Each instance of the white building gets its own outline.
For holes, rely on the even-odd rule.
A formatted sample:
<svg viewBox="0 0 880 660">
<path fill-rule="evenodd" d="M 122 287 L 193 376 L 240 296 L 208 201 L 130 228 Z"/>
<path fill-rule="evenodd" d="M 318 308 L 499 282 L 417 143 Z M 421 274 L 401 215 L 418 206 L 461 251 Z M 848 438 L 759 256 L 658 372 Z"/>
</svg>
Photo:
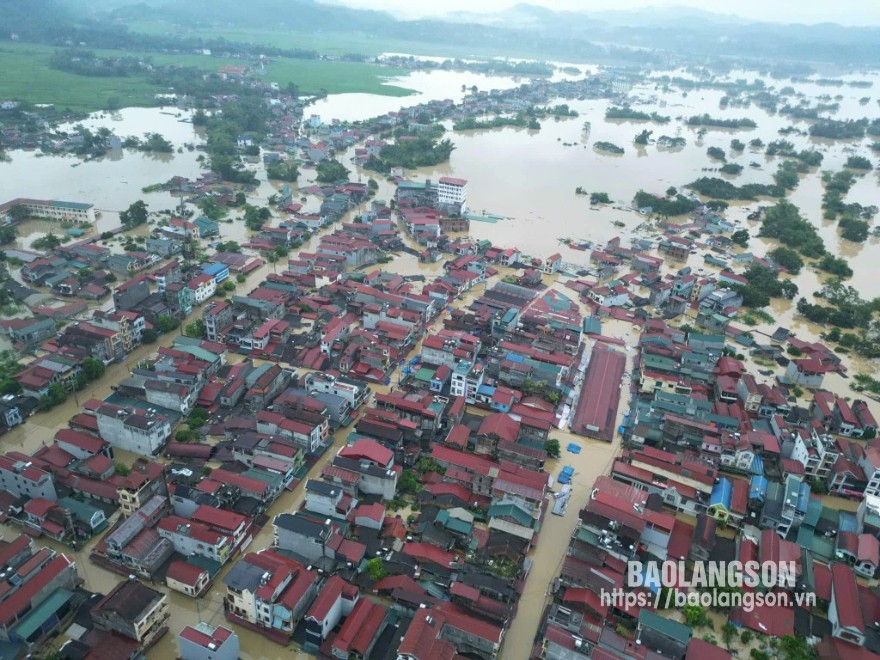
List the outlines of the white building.
<svg viewBox="0 0 880 660">
<path fill-rule="evenodd" d="M 95 207 L 91 204 L 53 200 L 44 200 L 17 198 L 0 205 L 0 216 L 5 216 L 14 206 L 24 206 L 32 217 L 64 222 L 85 223 L 96 223 Z"/>
<path fill-rule="evenodd" d="M 448 177 L 441 177 L 439 180 L 438 193 L 438 202 L 442 205 L 457 205 L 461 207 L 462 211 L 466 209 L 467 193 L 467 180 L 458 178 Z"/>
<path fill-rule="evenodd" d="M 155 456 L 171 435 L 171 426 L 168 418 L 153 411 L 125 408 L 109 403 L 103 403 L 96 412 L 100 437 L 117 448 L 147 456 Z"/>
</svg>

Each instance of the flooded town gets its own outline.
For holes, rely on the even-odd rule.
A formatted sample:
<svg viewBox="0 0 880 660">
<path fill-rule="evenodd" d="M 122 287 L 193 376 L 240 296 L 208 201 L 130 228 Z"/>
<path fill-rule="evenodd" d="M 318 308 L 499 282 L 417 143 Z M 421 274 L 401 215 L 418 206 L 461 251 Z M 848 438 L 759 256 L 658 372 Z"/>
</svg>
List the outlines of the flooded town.
<svg viewBox="0 0 880 660">
<path fill-rule="evenodd" d="M 874 221 L 880 202 L 880 68 L 840 63 L 819 47 L 808 65 L 770 56 L 702 57 L 671 48 L 522 58 L 495 58 L 397 50 L 393 41 L 372 57 L 360 57 L 355 36 L 342 57 L 229 37 L 133 56 L 95 25 L 64 42 L 33 30 L 25 11 L 0 18 L 0 60 L 52 45 L 48 73 L 150 85 L 138 103 L 71 104 L 0 91 L 0 658 L 244 660 L 317 657 L 350 660 L 769 658 L 837 660 L 880 657 L 880 376 L 880 280 L 874 275 L 880 236 Z M 327 87 L 352 63 L 384 72 L 377 87 Z M 301 60 L 322 68 L 327 84 L 308 86 L 278 65 Z"/>
</svg>

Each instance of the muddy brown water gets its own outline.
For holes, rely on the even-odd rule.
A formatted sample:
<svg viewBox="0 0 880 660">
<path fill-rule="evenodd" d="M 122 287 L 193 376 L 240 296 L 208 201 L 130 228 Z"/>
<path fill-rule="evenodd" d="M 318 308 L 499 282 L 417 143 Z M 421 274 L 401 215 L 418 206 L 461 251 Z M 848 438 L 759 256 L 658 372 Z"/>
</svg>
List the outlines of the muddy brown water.
<svg viewBox="0 0 880 660">
<path fill-rule="evenodd" d="M 559 238 L 589 239 L 602 244 L 618 234 L 627 242 L 643 224 L 649 219 L 628 208 L 633 193 L 640 188 L 658 193 L 701 176 L 724 176 L 701 169 L 714 166 L 705 155 L 708 146 L 728 148 L 731 138 L 773 140 L 790 121 L 755 107 L 719 109 L 722 93 L 700 89 L 685 96 L 647 84 L 634 88 L 632 95 L 647 102 L 636 107 L 677 117 L 707 112 L 719 117 L 754 117 L 759 127 L 751 131 L 710 131 L 702 138 L 676 118 L 667 125 L 605 121 L 606 100 L 568 102 L 582 115 L 576 119 L 544 120 L 541 132 L 513 128 L 449 134 L 456 146 L 449 164 L 407 172 L 413 178 L 453 175 L 469 179 L 469 205 L 474 212 L 498 213 L 508 218 L 497 223 L 471 222 L 471 235 L 542 258 L 558 250 L 566 261 L 586 265 L 589 254 L 560 245 Z M 166 193 L 141 193 L 142 188 L 178 175 L 194 178 L 201 174 L 197 151 L 180 153 L 157 156 L 125 151 L 83 164 L 71 157 L 42 157 L 33 152 L 10 152 L 11 162 L 0 163 L 0 198 L 31 197 L 91 202 L 102 212 L 95 233 L 118 226 L 118 212 L 142 198 L 153 212 L 176 206 L 178 199 Z M 563 517 L 546 515 L 518 613 L 507 632 L 501 656 L 511 660 L 526 657 L 535 635 L 549 584 L 558 573 L 573 528 L 595 477 L 606 472 L 620 445 L 582 439 L 557 430 L 563 449 L 572 440 L 584 448 L 580 455 L 567 453 L 547 466 L 555 475 L 561 465 L 572 465 L 576 471 L 572 501 Z M 840 240 L 834 223 L 821 221 L 821 173 L 806 174 L 790 198 L 817 227 L 830 250 L 846 258 L 856 273 L 851 282 L 866 298 L 880 295 L 880 279 L 873 277 L 878 238 L 859 245 Z M 433 72 L 393 81 L 419 90 L 421 97 L 407 99 L 331 97 L 311 110 L 325 118 L 354 118 L 354 104 L 374 114 L 427 98 L 458 98 L 454 91 L 464 84 L 482 88 L 511 86 L 512 78 L 479 79 L 463 74 Z M 51 439 L 87 398 L 105 398 L 138 360 L 151 355 L 156 346 L 139 347 L 124 364 L 110 365 L 104 378 L 50 412 L 37 415 L 3 438 L 4 449 L 31 452 Z M 175 110 L 125 109 L 114 118 L 95 116 L 83 123 L 92 128 L 107 126 L 122 136 L 161 132 L 177 146 L 202 142 L 204 137 Z M 226 567 L 212 589 L 199 603 L 172 592 L 170 632 L 149 655 L 166 659 L 177 655 L 176 632 L 200 619 L 223 624 L 221 579 Z M 792 136 L 796 148 L 817 148 L 826 155 L 821 169 L 839 169 L 851 152 L 870 156 L 866 142 L 835 142 Z M 796 316 L 791 302 L 773 301 L 774 323 L 759 325 L 755 330 L 772 334 L 776 324 L 786 325 L 802 338 L 816 340 L 822 329 Z M 740 155 L 728 154 L 729 160 L 744 165 L 743 175 L 729 179 L 737 184 L 769 181 L 779 160 L 746 151 Z M 236 627 L 242 641 L 242 658 L 297 657 L 296 649 L 279 647 L 258 634 Z M 120 578 L 87 561 L 90 546 L 73 553 L 88 587 L 106 593 Z M 795 85 L 808 95 L 843 93 L 842 107 L 835 118 L 864 117 L 867 109 L 856 102 L 864 90 Z M 645 127 L 654 135 L 682 135 L 689 143 L 681 150 L 662 150 L 653 145 L 635 148 L 631 138 Z M 402 252 L 385 269 L 404 274 L 434 276 L 442 272 L 442 264 L 420 264 L 415 257 Z M 846 200 L 875 205 L 879 199 L 876 172 L 860 176 Z M 394 186 L 375 174 L 351 166 L 352 149 L 341 157 L 356 179 L 379 178 L 378 199 L 393 199 Z M 616 203 L 592 210 L 587 199 L 573 194 L 576 186 L 609 193 Z M 221 223 L 222 240 L 246 241 L 249 233 L 233 210 L 231 223 Z M 821 285 L 823 279 L 808 267 L 794 280 L 807 297 Z M 17 245 L 25 247 L 52 226 L 42 221 L 25 224 Z M 758 203 L 733 204 L 727 215 L 755 233 L 757 226 L 745 217 Z M 299 507 L 304 491 L 283 494 L 270 510 L 272 515 Z M 613 158 L 594 151 L 592 144 L 601 139 L 625 146 L 625 155 Z M 843 396 L 852 396 L 848 380 L 831 374 L 824 386 Z M 263 181 L 249 201 L 263 203 L 282 186 Z M 846 357 L 852 372 L 875 372 L 878 363 Z M 627 324 L 605 323 L 605 333 L 635 339 Z M 271 269 L 265 265 L 238 287 L 243 292 L 256 285 Z M 256 550 L 271 545 L 271 526 L 258 534 L 250 549 Z M 772 242 L 754 239 L 749 249 L 761 255 L 774 246 Z M 299 188 L 313 183 L 315 170 L 303 169 Z M 309 195 L 304 210 L 317 211 L 321 201 Z M 344 440 L 342 432 L 323 459 L 325 463 Z M 687 261 L 695 270 L 704 267 L 700 253 Z M 480 286 L 457 304 L 465 305 L 482 291 Z M 262 164 L 249 164 L 265 180 Z M 584 121 L 592 123 L 589 134 L 582 130 Z M 760 170 L 747 167 L 752 160 L 761 164 Z M 162 337 L 159 342 L 167 345 L 174 337 Z M 667 273 L 681 265 L 666 264 Z M 314 249 L 315 238 L 302 249 Z M 4 535 L 17 533 L 4 526 Z M 309 475 L 319 473 L 320 462 Z"/>
</svg>

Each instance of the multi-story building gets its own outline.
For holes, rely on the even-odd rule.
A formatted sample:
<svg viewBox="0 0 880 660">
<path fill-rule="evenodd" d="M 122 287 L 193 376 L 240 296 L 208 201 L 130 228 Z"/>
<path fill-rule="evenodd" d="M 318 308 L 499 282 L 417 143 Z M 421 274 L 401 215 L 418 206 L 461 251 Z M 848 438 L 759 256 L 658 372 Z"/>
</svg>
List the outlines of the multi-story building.
<svg viewBox="0 0 880 660">
<path fill-rule="evenodd" d="M 472 365 L 467 362 L 461 362 L 455 366 L 451 375 L 450 382 L 450 394 L 455 397 L 464 397 L 467 403 L 472 404 L 476 403 L 479 390 L 482 385 L 485 374 L 485 368 L 480 364 L 474 364 Z"/>
<path fill-rule="evenodd" d="M 54 200 L 43 200 L 23 198 L 17 198 L 0 205 L 0 215 L 5 215 L 12 207 L 21 206 L 27 209 L 28 213 L 32 217 L 62 222 L 85 223 L 96 223 L 96 217 L 95 209 L 92 204 Z"/>
<path fill-rule="evenodd" d="M 178 636 L 181 657 L 185 660 L 238 660 L 240 656 L 240 643 L 237 634 L 231 630 L 222 626 L 214 627 L 204 622 L 200 622 L 194 626 L 185 626 Z"/>
<path fill-rule="evenodd" d="M 3 595 L 0 605 L 0 640 L 17 644 L 22 658 L 26 653 L 34 651 L 50 635 L 66 624 L 74 612 L 70 602 L 81 581 L 77 574 L 75 564 L 67 557 L 49 548 L 37 548 L 29 537 L 23 534 L 10 541 L 0 541 L 0 563 L 4 568 L 0 583 Z"/>
<path fill-rule="evenodd" d="M 33 465 L 26 455 L 13 453 L 0 456 L 0 488 L 18 497 L 25 497 L 30 499 L 41 498 L 53 501 L 58 499 L 53 479 L 51 474 Z"/>
<path fill-rule="evenodd" d="M 458 178 L 448 177 L 442 177 L 439 179 L 438 192 L 438 203 L 441 208 L 448 207 L 452 210 L 460 214 L 466 212 L 467 192 L 467 180 Z"/>
<path fill-rule="evenodd" d="M 206 525 L 197 522 L 172 515 L 161 520 L 156 528 L 160 536 L 169 540 L 174 546 L 175 551 L 187 557 L 194 555 L 205 557 L 223 564 L 229 559 L 233 546 L 233 541 L 231 537 L 213 530 Z"/>
<path fill-rule="evenodd" d="M 164 498 L 168 495 L 167 485 L 165 479 L 165 466 L 159 462 L 138 458 L 133 464 L 128 476 L 113 476 L 113 482 L 116 487 L 118 502 L 122 516 L 129 516 L 142 507 L 153 498 L 157 496 Z"/>
<path fill-rule="evenodd" d="M 206 332 L 206 336 L 209 341 L 222 343 L 224 340 L 224 330 L 232 323 L 234 315 L 233 309 L 229 302 L 223 302 L 213 303 L 207 306 L 203 313 L 203 320 L 205 324 Z"/>
<path fill-rule="evenodd" d="M 144 647 L 149 647 L 159 639 L 167 630 L 167 621 L 170 617 L 166 595 L 149 587 L 134 579 L 130 579 L 120 583 L 92 608 L 91 615 L 96 627 L 107 632 L 114 632 L 137 642 Z"/>
<path fill-rule="evenodd" d="M 168 418 L 153 411 L 125 408 L 109 403 L 104 403 L 96 411 L 99 435 L 115 447 L 138 454 L 149 456 L 156 455 L 171 434 L 171 425 Z"/>
<path fill-rule="evenodd" d="M 224 603 L 227 614 L 233 621 L 237 619 L 289 638 L 316 597 L 319 575 L 293 560 L 288 559 L 270 550 L 264 550 L 258 553 L 250 553 L 233 566 L 223 580 L 227 588 L 227 594 Z"/>
<path fill-rule="evenodd" d="M 336 377 L 318 372 L 305 375 L 305 388 L 312 392 L 326 393 L 341 397 L 347 401 L 354 411 L 369 399 L 371 389 L 366 385 L 341 377 Z"/>
</svg>

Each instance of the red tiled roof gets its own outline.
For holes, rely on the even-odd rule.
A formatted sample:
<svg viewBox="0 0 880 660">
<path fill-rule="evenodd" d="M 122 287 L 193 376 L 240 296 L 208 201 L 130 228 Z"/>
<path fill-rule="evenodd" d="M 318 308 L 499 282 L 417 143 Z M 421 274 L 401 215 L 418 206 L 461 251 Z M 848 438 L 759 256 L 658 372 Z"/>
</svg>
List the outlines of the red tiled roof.
<svg viewBox="0 0 880 660">
<path fill-rule="evenodd" d="M 374 440 L 366 438 L 360 438 L 353 445 L 347 446 L 340 450 L 339 456 L 355 460 L 359 460 L 364 459 L 372 462 L 382 467 L 387 467 L 393 460 L 394 455 L 392 451 L 388 449 Z"/>
<path fill-rule="evenodd" d="M 595 350 L 590 358 L 582 394 L 579 398 L 572 427 L 572 432 L 593 436 L 609 442 L 613 437 L 621 390 L 620 386 L 627 358 L 620 352 L 609 350 Z"/>
<path fill-rule="evenodd" d="M 190 626 L 185 626 L 179 636 L 205 648 L 209 648 L 209 644 L 213 643 L 220 647 L 233 633 L 229 629 L 219 626 L 214 629 L 213 636 L 210 636 Z"/>
<path fill-rule="evenodd" d="M 189 586 L 194 587 L 197 585 L 202 574 L 207 573 L 206 569 L 197 566 L 188 562 L 179 560 L 171 562 L 166 575 L 166 579 L 175 580 Z"/>
<path fill-rule="evenodd" d="M 244 516 L 237 513 L 216 508 L 209 505 L 200 505 L 192 515 L 192 519 L 198 522 L 201 522 L 211 527 L 232 531 L 236 530 L 248 520 Z"/>
<path fill-rule="evenodd" d="M 831 565 L 832 587 L 840 626 L 852 628 L 864 633 L 864 623 L 860 609 L 858 594 L 858 586 L 852 569 L 845 564 L 835 563 Z"/>
<path fill-rule="evenodd" d="M 455 645 L 439 637 L 445 619 L 432 609 L 419 609 L 400 643 L 398 651 L 398 655 L 433 660 L 453 660 L 457 655 Z"/>
<path fill-rule="evenodd" d="M 332 645 L 334 649 L 338 649 L 343 654 L 355 653 L 360 657 L 365 657 L 371 643 L 378 633 L 385 620 L 387 613 L 386 608 L 365 598 L 360 598 L 345 621 Z"/>
<path fill-rule="evenodd" d="M 505 413 L 496 413 L 484 417 L 479 428 L 478 435 L 496 435 L 499 439 L 511 442 L 515 442 L 519 434 L 520 428 L 520 423 Z"/>
<path fill-rule="evenodd" d="M 22 586 L 0 605 L 0 624 L 6 625 L 17 615 L 30 605 L 31 599 L 51 582 L 72 563 L 63 555 L 58 555 L 52 560 L 30 580 Z"/>
<path fill-rule="evenodd" d="M 422 561 L 429 561 L 444 567 L 449 567 L 454 560 L 455 556 L 453 553 L 445 551 L 438 547 L 427 543 L 414 543 L 410 542 L 405 544 L 402 551 L 407 555 Z"/>
<path fill-rule="evenodd" d="M 342 591 L 346 583 L 340 576 L 331 576 L 325 583 L 319 594 L 306 614 L 306 618 L 310 618 L 320 622 L 324 621 L 337 601 L 342 597 Z"/>
</svg>

